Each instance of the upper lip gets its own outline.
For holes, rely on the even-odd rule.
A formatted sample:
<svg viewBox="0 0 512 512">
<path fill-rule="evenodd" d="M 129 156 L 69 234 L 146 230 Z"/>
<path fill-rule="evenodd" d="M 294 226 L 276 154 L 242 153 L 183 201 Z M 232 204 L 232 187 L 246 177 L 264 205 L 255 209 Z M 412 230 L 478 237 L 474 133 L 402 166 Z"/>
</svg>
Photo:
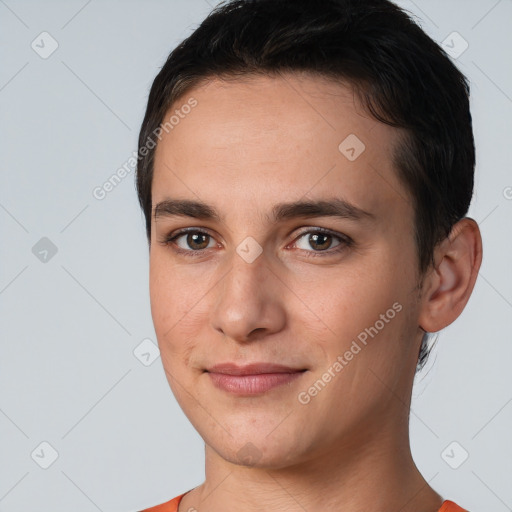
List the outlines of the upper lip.
<svg viewBox="0 0 512 512">
<path fill-rule="evenodd" d="M 213 373 L 218 373 L 230 375 L 250 375 L 274 373 L 297 373 L 305 370 L 305 369 L 289 367 L 284 365 L 264 362 L 257 363 L 253 363 L 245 365 L 238 365 L 234 363 L 223 363 L 212 366 L 205 371 Z"/>
</svg>

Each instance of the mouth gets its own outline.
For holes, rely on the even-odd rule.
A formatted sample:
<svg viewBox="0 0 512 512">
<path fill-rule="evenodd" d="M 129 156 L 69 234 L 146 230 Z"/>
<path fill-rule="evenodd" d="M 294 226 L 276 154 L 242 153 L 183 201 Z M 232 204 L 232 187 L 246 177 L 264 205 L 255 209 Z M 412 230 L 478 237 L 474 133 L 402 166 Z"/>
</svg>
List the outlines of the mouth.
<svg viewBox="0 0 512 512">
<path fill-rule="evenodd" d="M 298 379 L 308 370 L 303 368 L 295 368 L 287 366 L 270 363 L 256 363 L 240 366 L 233 363 L 224 363 L 213 366 L 205 371 L 209 376 L 213 384 L 218 388 L 232 394 L 248 396 L 262 394 L 285 384 L 290 384 Z"/>
</svg>

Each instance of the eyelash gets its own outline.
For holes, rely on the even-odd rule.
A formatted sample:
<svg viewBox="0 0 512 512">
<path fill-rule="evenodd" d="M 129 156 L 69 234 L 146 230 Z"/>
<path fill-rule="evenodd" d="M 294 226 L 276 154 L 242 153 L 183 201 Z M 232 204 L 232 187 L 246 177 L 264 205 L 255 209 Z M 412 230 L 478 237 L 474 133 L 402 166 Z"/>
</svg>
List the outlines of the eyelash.
<svg viewBox="0 0 512 512">
<path fill-rule="evenodd" d="M 336 246 L 333 250 L 315 251 L 305 251 L 309 255 L 306 257 L 325 257 L 340 253 L 347 248 L 351 248 L 354 243 L 352 239 L 346 235 L 333 232 L 324 228 L 316 228 L 300 233 L 294 241 L 294 244 L 305 235 L 319 233 L 331 236 L 339 240 L 340 244 Z M 194 257 L 203 256 L 208 249 L 190 250 L 182 249 L 176 246 L 175 241 L 184 235 L 192 233 L 206 235 L 211 238 L 215 238 L 209 233 L 197 228 L 187 228 L 165 236 L 159 243 L 165 246 L 174 245 L 173 249 L 176 253 L 181 254 L 187 257 Z"/>
</svg>

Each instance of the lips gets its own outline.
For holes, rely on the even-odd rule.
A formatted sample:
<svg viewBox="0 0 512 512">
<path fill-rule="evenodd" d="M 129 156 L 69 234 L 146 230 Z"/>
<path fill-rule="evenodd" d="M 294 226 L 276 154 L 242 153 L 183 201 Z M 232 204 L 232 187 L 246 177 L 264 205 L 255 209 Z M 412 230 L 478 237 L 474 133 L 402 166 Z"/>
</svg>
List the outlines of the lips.
<svg viewBox="0 0 512 512">
<path fill-rule="evenodd" d="M 242 366 L 237 365 L 234 363 L 224 363 L 215 365 L 205 371 L 211 373 L 215 373 L 229 375 L 255 375 L 266 374 L 289 373 L 298 373 L 306 370 L 304 369 L 299 369 L 282 365 L 270 363 L 254 363 Z"/>
<path fill-rule="evenodd" d="M 215 387 L 231 394 L 242 396 L 260 395 L 269 391 L 287 384 L 290 385 L 308 370 L 270 363 L 256 363 L 240 366 L 233 363 L 224 363 L 213 366 L 206 371 L 211 381 Z"/>
</svg>

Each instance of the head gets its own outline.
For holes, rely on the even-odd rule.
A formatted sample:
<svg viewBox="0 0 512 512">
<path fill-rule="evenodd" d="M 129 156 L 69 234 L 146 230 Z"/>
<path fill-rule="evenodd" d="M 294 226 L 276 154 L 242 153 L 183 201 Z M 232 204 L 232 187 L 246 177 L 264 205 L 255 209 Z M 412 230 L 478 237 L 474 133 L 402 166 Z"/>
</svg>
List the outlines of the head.
<svg viewBox="0 0 512 512">
<path fill-rule="evenodd" d="M 465 217 L 472 197 L 475 156 L 467 81 L 439 46 L 424 33 L 405 12 L 386 0 L 350 1 L 237 0 L 218 7 L 169 57 L 153 83 L 139 138 L 138 195 L 145 217 L 150 253 L 150 284 L 152 313 L 163 362 L 171 386 L 184 411 L 208 444 L 228 459 L 235 459 L 247 442 L 256 447 L 263 464 L 277 465 L 306 457 L 357 431 L 371 434 L 376 418 L 405 414 L 415 371 L 423 366 L 428 355 L 428 333 L 440 331 L 460 314 L 472 291 L 481 258 L 481 244 L 477 224 Z M 228 361 L 244 364 L 265 360 L 302 370 L 294 381 L 259 395 L 234 396 L 212 385 L 210 367 Z M 303 426 L 311 415 L 319 419 L 318 424 Z"/>
</svg>

